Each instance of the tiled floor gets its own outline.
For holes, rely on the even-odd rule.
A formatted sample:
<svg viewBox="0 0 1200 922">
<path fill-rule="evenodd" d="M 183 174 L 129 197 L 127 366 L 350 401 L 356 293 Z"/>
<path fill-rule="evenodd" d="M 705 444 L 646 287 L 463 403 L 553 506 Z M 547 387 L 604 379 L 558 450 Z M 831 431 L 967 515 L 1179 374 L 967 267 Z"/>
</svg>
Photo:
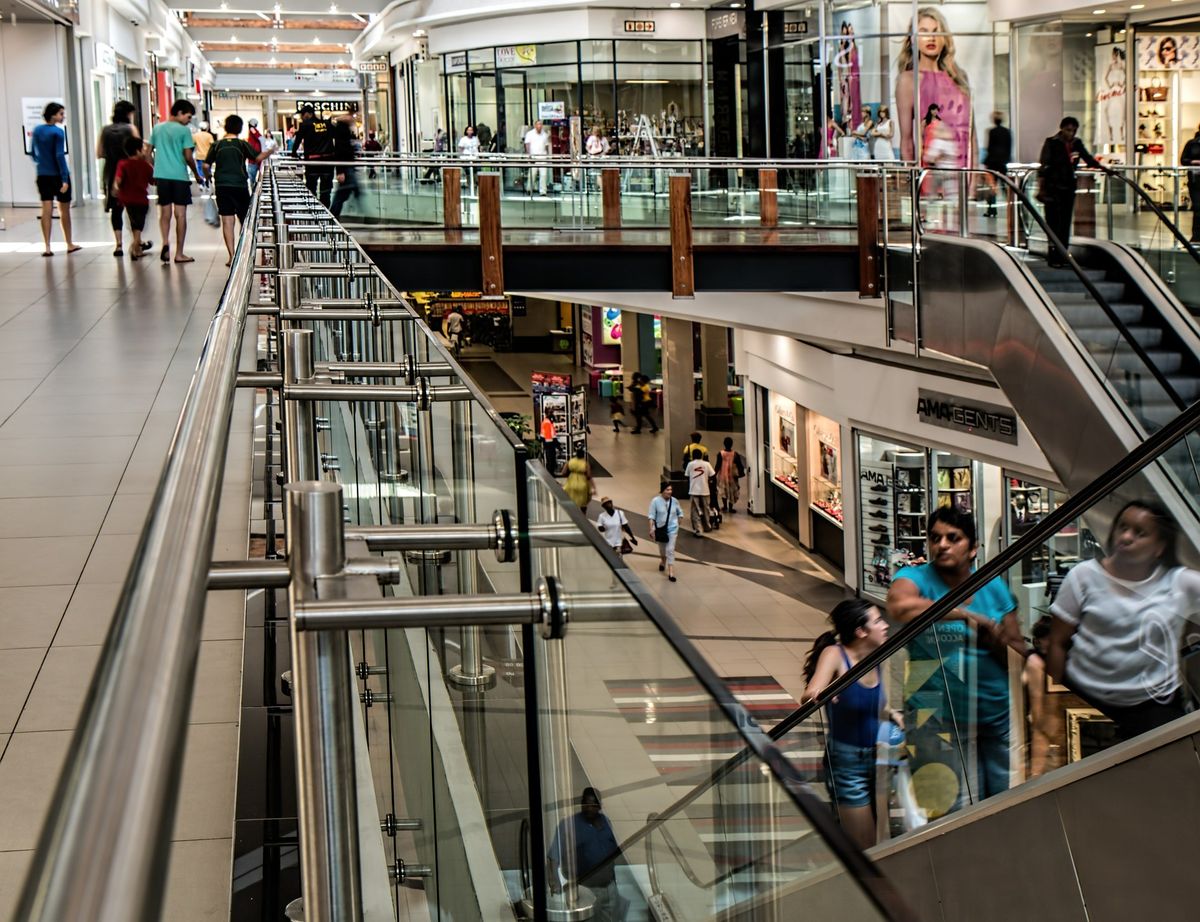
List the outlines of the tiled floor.
<svg viewBox="0 0 1200 922">
<path fill-rule="evenodd" d="M 631 561 L 634 568 L 721 676 L 772 676 L 798 700 L 803 691 L 802 668 L 813 639 L 826 628 L 826 613 L 845 595 L 841 581 L 766 518 L 747 515 L 745 489 L 736 514 L 726 515 L 720 529 L 698 540 L 687 530 L 688 500 L 684 500 L 684 527 L 678 540 L 677 583 L 669 583 L 657 570 L 657 551 L 648 536 L 647 509 L 657 489 L 663 458 L 662 435 L 614 433 L 608 421 L 607 403 L 592 397 L 589 452 L 612 476 L 596 480 L 597 496 L 609 495 L 626 513 L 640 542 Z M 568 357 L 496 353 L 495 360 L 511 378 L 527 387 L 532 369 L 571 371 Z M 494 396 L 493 401 L 500 411 L 531 412 L 530 397 Z M 728 433 L 704 433 L 703 443 L 715 453 Z M 743 434 L 732 433 L 737 451 L 745 451 Z M 594 520 L 600 508 L 593 503 L 588 515 Z"/>
<path fill-rule="evenodd" d="M 76 238 L 86 249 L 44 260 L 33 210 L 6 210 L 0 241 L 0 566 L 0 920 L 9 917 L 110 622 L 188 383 L 226 276 L 223 245 L 194 211 L 189 250 L 197 261 L 187 267 L 114 259 L 106 217 L 95 205 L 75 210 Z M 227 919 L 243 621 L 238 593 L 210 596 L 192 714 L 164 919 L 196 920 Z M 217 538 L 218 556 L 245 556 L 250 449 L 247 393 L 237 404 L 245 424 L 234 426 Z"/>
</svg>

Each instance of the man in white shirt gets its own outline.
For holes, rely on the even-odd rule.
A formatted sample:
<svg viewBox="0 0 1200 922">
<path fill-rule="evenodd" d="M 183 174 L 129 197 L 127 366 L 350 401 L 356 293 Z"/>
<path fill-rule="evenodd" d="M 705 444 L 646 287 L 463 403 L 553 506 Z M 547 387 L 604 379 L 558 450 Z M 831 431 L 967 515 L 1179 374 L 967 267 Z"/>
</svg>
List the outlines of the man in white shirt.
<svg viewBox="0 0 1200 922">
<path fill-rule="evenodd" d="M 543 159 L 549 156 L 551 146 L 549 133 L 544 131 L 541 119 L 535 121 L 533 128 L 524 136 L 524 145 L 526 153 L 534 158 Z M 530 169 L 529 186 L 531 193 L 536 179 L 540 195 L 546 195 L 547 188 L 550 176 L 550 170 L 545 167 L 538 167 Z"/>
<path fill-rule="evenodd" d="M 461 337 L 464 321 L 462 314 L 455 308 L 451 308 L 450 312 L 444 317 L 444 326 L 446 335 L 451 347 L 456 355 L 459 354 L 461 346 Z"/>
<path fill-rule="evenodd" d="M 696 535 L 700 537 L 701 527 L 705 533 L 711 531 L 709 498 L 710 499 L 709 479 L 715 475 L 715 470 L 709 462 L 704 459 L 702 449 L 694 448 L 691 454 L 691 459 L 685 470 L 691 502 L 690 507 L 690 521 Z"/>
</svg>

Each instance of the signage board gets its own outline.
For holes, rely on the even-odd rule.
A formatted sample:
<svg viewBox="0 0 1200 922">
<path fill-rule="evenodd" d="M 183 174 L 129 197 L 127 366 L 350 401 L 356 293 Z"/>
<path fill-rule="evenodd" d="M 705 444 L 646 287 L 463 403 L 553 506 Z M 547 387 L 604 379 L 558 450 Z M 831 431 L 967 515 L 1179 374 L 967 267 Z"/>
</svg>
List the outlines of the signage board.
<svg viewBox="0 0 1200 922">
<path fill-rule="evenodd" d="M 354 100 L 301 99 L 296 99 L 295 110 L 298 114 L 304 106 L 312 106 L 316 114 L 323 117 L 327 117 L 331 115 L 344 113 L 355 114 L 359 111 L 359 103 Z"/>
<path fill-rule="evenodd" d="M 745 16 L 743 11 L 725 10 L 710 10 L 707 21 L 707 38 L 716 39 L 734 36 L 745 37 Z"/>
<path fill-rule="evenodd" d="M 384 60 L 374 60 L 370 61 L 359 61 L 356 66 L 359 73 L 386 73 L 388 69 L 388 63 Z"/>
<path fill-rule="evenodd" d="M 655 20 L 624 20 L 624 33 L 655 33 Z"/>
<path fill-rule="evenodd" d="M 807 21 L 783 22 L 783 34 L 786 39 L 792 39 L 808 34 L 808 25 Z"/>
<path fill-rule="evenodd" d="M 500 46 L 495 49 L 496 67 L 501 68 L 537 65 L 536 45 L 513 45 L 511 46 Z"/>
<path fill-rule="evenodd" d="M 117 70 L 117 58 L 115 50 L 112 46 L 102 42 L 96 42 L 95 47 L 96 71 L 106 74 L 115 74 Z"/>
<path fill-rule="evenodd" d="M 927 424 L 970 434 L 1015 445 L 1018 440 L 1018 428 L 1017 417 L 1011 408 L 1000 406 L 982 401 L 944 394 L 920 388 L 918 393 L 917 414 L 919 421 Z"/>
<path fill-rule="evenodd" d="M 26 155 L 32 155 L 32 137 L 34 129 L 38 126 L 45 123 L 43 112 L 47 104 L 53 102 L 59 102 L 63 100 L 52 97 L 23 97 L 21 101 L 22 121 L 22 129 L 24 145 L 24 151 Z M 64 145 L 69 153 L 69 135 Z M 66 134 L 66 122 L 61 126 Z"/>
<path fill-rule="evenodd" d="M 543 101 L 538 103 L 538 119 L 544 121 L 553 121 L 565 119 L 565 102 L 559 101 Z"/>
</svg>

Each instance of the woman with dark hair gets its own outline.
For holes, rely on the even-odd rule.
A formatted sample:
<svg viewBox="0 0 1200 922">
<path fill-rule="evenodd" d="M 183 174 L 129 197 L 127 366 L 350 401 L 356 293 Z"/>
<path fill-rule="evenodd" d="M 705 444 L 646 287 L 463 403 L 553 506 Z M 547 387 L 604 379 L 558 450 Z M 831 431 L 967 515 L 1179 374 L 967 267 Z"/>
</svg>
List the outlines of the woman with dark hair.
<svg viewBox="0 0 1200 922">
<path fill-rule="evenodd" d="M 102 178 L 105 197 L 105 210 L 110 213 L 115 243 L 114 257 L 123 257 L 123 207 L 115 194 L 113 186 L 119 162 L 125 155 L 125 149 L 128 138 L 141 138 L 138 130 L 132 123 L 132 116 L 136 109 L 128 100 L 118 100 L 113 107 L 111 123 L 103 127 L 96 141 L 96 157 L 104 161 Z M 143 240 L 142 251 L 149 250 L 153 244 Z"/>
<path fill-rule="evenodd" d="M 875 844 L 876 826 L 872 805 L 876 768 L 876 746 L 881 716 L 887 706 L 882 671 L 878 666 L 874 673 L 849 686 L 827 704 L 827 785 L 843 826 L 858 845 L 865 849 Z M 887 637 L 887 624 L 874 604 L 861 599 L 841 601 L 829 614 L 833 628 L 817 638 L 804 666 L 806 684 L 803 701 L 815 700 L 836 679 L 885 642 Z"/>
<path fill-rule="evenodd" d="M 69 254 L 82 249 L 73 242 L 70 209 L 72 194 L 66 150 L 66 137 L 62 125 L 65 120 L 65 106 L 56 102 L 50 102 L 43 108 L 44 123 L 33 130 L 31 140 L 31 153 L 36 165 L 36 178 L 41 204 L 40 222 L 45 246 L 43 257 L 53 257 L 50 240 L 51 236 L 53 203 L 57 200 L 60 221 Z"/>
<path fill-rule="evenodd" d="M 1056 681 L 1069 685 L 1115 722 L 1119 739 L 1126 740 L 1185 715 L 1178 651 L 1182 628 L 1200 601 L 1200 574 L 1179 565 L 1177 556 L 1178 524 L 1157 501 L 1135 500 L 1120 508 L 1107 541 L 1107 555 L 1101 560 L 1089 560 L 1070 569 L 1051 607 L 1052 619 L 1045 666 Z"/>
<path fill-rule="evenodd" d="M 1176 40 L 1170 36 L 1166 36 L 1160 41 L 1157 51 L 1157 56 L 1159 64 L 1164 68 L 1173 69 L 1179 66 L 1178 50 Z"/>
</svg>

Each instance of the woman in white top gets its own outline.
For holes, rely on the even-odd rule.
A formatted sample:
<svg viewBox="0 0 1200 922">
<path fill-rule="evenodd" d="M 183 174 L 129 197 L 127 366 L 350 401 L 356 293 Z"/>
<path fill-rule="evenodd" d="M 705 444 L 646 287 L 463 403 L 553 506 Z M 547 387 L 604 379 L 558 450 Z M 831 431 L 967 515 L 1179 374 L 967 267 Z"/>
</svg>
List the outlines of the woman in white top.
<svg viewBox="0 0 1200 922">
<path fill-rule="evenodd" d="M 887 161 L 896 159 L 895 153 L 892 143 L 894 129 L 889 110 L 887 106 L 881 106 L 878 112 L 878 120 L 869 133 L 872 139 L 871 155 L 873 160 Z"/>
<path fill-rule="evenodd" d="M 593 127 L 585 142 L 586 152 L 588 155 L 593 157 L 607 155 L 610 149 L 610 145 L 608 139 L 604 135 L 601 127 L 597 125 Z"/>
<path fill-rule="evenodd" d="M 602 497 L 601 502 L 602 511 L 596 522 L 598 528 L 604 536 L 606 543 L 619 554 L 632 552 L 632 547 L 638 543 L 626 516 L 623 511 L 615 508 L 613 500 L 609 497 Z M 623 552 L 622 548 L 626 540 L 626 535 L 629 543 L 629 550 Z"/>
<path fill-rule="evenodd" d="M 871 133 L 874 128 L 874 122 L 871 116 L 870 106 L 863 106 L 860 111 L 860 122 L 852 131 L 853 142 L 852 151 L 852 159 L 870 159 L 871 155 L 870 144 Z"/>
<path fill-rule="evenodd" d="M 1108 539 L 1108 555 L 1101 561 L 1088 561 L 1071 568 L 1050 610 L 1053 615 L 1045 666 L 1056 681 L 1064 682 L 1113 720 L 1122 741 L 1184 716 L 1179 663 L 1180 638 L 1183 626 L 1200 602 L 1200 573 L 1178 565 L 1176 549 L 1179 528 L 1170 514 L 1157 503 L 1137 500 L 1126 504 L 1117 515 Z"/>
</svg>

